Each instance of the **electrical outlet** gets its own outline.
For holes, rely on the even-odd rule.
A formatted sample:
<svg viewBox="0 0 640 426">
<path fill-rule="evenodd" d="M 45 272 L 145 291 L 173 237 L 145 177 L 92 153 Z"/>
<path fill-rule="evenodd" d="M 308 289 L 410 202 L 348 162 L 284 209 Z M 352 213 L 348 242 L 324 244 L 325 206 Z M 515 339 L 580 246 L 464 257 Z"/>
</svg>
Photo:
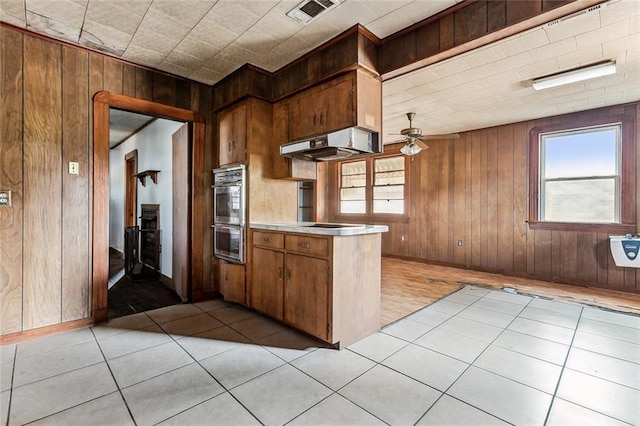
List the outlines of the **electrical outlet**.
<svg viewBox="0 0 640 426">
<path fill-rule="evenodd" d="M 11 191 L 9 190 L 0 190 L 0 207 L 4 206 L 9 207 L 7 206 L 11 206 Z"/>
<path fill-rule="evenodd" d="M 458 246 L 463 246 L 463 242 L 462 240 L 458 240 L 457 243 Z"/>
<path fill-rule="evenodd" d="M 79 163 L 77 162 L 70 161 L 68 164 L 68 173 L 72 175 L 78 175 L 79 173 Z"/>
</svg>

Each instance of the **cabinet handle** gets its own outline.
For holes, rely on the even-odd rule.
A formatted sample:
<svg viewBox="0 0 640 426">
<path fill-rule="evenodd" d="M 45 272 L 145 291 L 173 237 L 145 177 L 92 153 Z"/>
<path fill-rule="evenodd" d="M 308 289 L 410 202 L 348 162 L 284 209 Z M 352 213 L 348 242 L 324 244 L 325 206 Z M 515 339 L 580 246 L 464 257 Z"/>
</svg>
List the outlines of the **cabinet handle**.
<svg viewBox="0 0 640 426">
<path fill-rule="evenodd" d="M 320 116 L 320 126 L 323 127 L 324 125 L 323 113 L 321 113 Z"/>
<path fill-rule="evenodd" d="M 224 276 L 224 280 L 227 281 L 228 281 L 228 270 L 225 270 Z"/>
<path fill-rule="evenodd" d="M 234 141 L 230 140 L 228 142 L 228 151 L 231 152 L 232 150 L 232 146 L 233 142 Z"/>
<path fill-rule="evenodd" d="M 286 274 L 287 280 L 288 281 L 292 280 L 291 279 L 291 270 L 287 268 Z"/>
<path fill-rule="evenodd" d="M 309 249 L 310 247 L 310 243 L 308 242 L 303 242 L 299 243 L 299 245 L 302 249 L 303 248 Z"/>
<path fill-rule="evenodd" d="M 282 279 L 282 267 L 278 267 L 278 279 Z"/>
<path fill-rule="evenodd" d="M 267 237 L 263 238 L 263 241 L 266 243 L 270 243 L 272 241 L 271 238 Z"/>
<path fill-rule="evenodd" d="M 316 129 L 316 125 L 317 119 L 316 115 L 314 113 L 313 120 L 313 126 L 314 130 Z"/>
</svg>

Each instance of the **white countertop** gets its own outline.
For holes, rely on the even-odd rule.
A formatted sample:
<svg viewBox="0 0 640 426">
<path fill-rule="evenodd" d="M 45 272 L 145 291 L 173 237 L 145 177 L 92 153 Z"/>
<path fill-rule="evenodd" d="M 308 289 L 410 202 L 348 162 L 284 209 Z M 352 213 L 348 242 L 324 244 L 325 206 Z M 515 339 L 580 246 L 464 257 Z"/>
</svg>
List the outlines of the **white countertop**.
<svg viewBox="0 0 640 426">
<path fill-rule="evenodd" d="M 250 228 L 258 230 L 264 230 L 288 232 L 322 235 L 340 236 L 357 235 L 388 232 L 388 226 L 384 225 L 376 225 L 333 223 L 299 222 L 288 222 L 284 223 L 251 223 Z"/>
</svg>

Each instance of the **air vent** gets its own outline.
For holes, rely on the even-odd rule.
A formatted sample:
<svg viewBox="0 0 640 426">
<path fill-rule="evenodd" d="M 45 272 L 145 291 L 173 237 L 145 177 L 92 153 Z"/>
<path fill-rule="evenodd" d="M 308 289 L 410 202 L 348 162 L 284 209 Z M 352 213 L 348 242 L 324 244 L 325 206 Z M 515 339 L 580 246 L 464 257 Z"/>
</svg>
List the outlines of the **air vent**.
<svg viewBox="0 0 640 426">
<path fill-rule="evenodd" d="M 339 0 L 305 0 L 296 7 L 287 13 L 288 16 L 302 23 L 306 24 L 308 23 L 319 15 L 327 11 L 327 10 L 340 4 Z"/>
<path fill-rule="evenodd" d="M 605 7 L 608 3 L 602 3 L 577 12 L 575 12 L 566 16 L 549 22 L 544 24 L 542 28 L 549 28 L 554 26 L 562 22 L 564 22 L 579 16 L 597 11 L 598 11 Z"/>
</svg>

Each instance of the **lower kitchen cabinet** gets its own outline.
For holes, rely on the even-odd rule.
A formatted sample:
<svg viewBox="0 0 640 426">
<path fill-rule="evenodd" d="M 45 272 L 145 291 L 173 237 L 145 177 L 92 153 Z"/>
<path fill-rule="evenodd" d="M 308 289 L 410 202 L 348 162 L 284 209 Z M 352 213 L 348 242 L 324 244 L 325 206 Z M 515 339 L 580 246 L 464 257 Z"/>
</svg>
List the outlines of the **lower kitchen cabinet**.
<svg viewBox="0 0 640 426">
<path fill-rule="evenodd" d="M 328 312 L 328 289 L 330 285 L 329 277 L 330 271 L 327 260 L 288 253 L 286 259 L 286 279 L 284 287 L 284 321 L 300 330 L 327 341 L 329 331 Z"/>
<path fill-rule="evenodd" d="M 294 233 L 254 231 L 251 262 L 251 279 L 247 286 L 247 300 L 249 306 L 308 334 L 340 347 L 348 345 L 380 329 L 380 234 L 340 236 L 322 236 Z"/>
<path fill-rule="evenodd" d="M 244 304 L 245 302 L 245 265 L 230 263 L 220 259 L 218 264 L 219 282 L 220 293 L 222 294 L 225 301 Z"/>
<path fill-rule="evenodd" d="M 284 253 L 277 251 L 254 247 L 252 255 L 252 282 L 248 300 L 249 306 L 270 316 L 279 320 L 283 320 L 283 295 L 284 261 Z"/>
</svg>

